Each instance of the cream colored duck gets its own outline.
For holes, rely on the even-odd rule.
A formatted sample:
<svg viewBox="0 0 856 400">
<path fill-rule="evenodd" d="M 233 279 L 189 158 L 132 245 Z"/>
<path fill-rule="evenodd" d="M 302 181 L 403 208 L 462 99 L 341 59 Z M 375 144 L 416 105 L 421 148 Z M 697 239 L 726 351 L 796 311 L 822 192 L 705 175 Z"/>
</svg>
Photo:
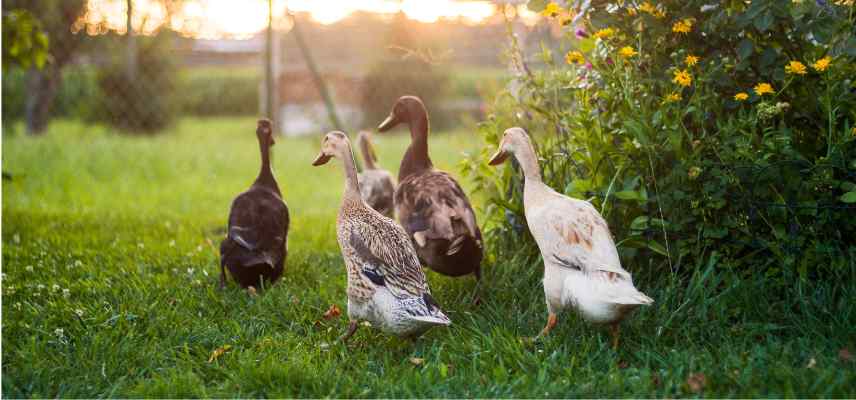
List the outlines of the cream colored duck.
<svg viewBox="0 0 856 400">
<path fill-rule="evenodd" d="M 368 205 L 383 215 L 389 218 L 394 218 L 394 208 L 393 197 L 395 186 L 392 176 L 389 171 L 380 168 L 376 165 L 377 157 L 371 142 L 371 134 L 367 131 L 362 131 L 358 133 L 357 142 L 359 148 L 365 165 L 363 171 L 358 174 L 358 179 L 362 198 Z"/>
<path fill-rule="evenodd" d="M 499 165 L 511 154 L 516 157 L 524 173 L 524 205 L 527 224 L 542 254 L 545 267 L 543 282 L 548 312 L 548 321 L 538 337 L 547 335 L 556 324 L 558 312 L 572 306 L 587 320 L 596 324 L 609 325 L 613 340 L 613 348 L 618 346 L 619 324 L 628 313 L 640 305 L 652 304 L 653 300 L 635 288 L 630 273 L 622 268 L 612 236 L 604 219 L 589 202 L 568 197 L 557 192 L 542 182 L 536 155 L 528 135 L 523 129 L 515 127 L 505 131 L 497 152 L 489 161 L 489 165 Z"/>
<path fill-rule="evenodd" d="M 324 136 L 321 152 L 313 162 L 314 166 L 324 165 L 333 157 L 343 160 L 345 175 L 345 189 L 337 220 L 337 237 L 347 272 L 347 288 L 349 327 L 340 340 L 346 341 L 355 333 L 359 321 L 368 321 L 385 332 L 400 336 L 413 337 L 436 325 L 447 325 L 451 323 L 433 298 L 415 250 L 407 234 L 398 224 L 369 207 L 361 197 L 356 168 L 349 140 L 343 132 L 333 131 Z"/>
</svg>

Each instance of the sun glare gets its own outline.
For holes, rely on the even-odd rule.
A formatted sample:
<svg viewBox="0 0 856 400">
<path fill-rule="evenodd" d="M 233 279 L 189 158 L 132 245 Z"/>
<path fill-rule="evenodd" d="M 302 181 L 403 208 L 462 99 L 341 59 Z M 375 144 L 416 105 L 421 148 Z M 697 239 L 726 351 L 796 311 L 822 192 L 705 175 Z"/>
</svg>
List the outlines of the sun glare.
<svg viewBox="0 0 856 400">
<path fill-rule="evenodd" d="M 401 11 L 414 20 L 429 23 L 435 22 L 442 18 L 461 18 L 470 23 L 480 23 L 495 13 L 495 7 L 490 1 L 418 0 L 273 0 L 275 19 L 282 20 L 287 9 L 294 12 L 308 12 L 315 21 L 324 24 L 334 23 L 357 11 L 391 14 Z M 170 22 L 172 28 L 189 36 L 201 38 L 248 37 L 264 29 L 268 18 L 268 3 L 264 0 L 246 0 L 238 2 L 231 0 L 188 0 L 183 2 Z M 123 33 L 125 28 L 126 0 L 90 0 L 84 20 L 91 26 L 109 27 Z M 135 29 L 144 33 L 151 33 L 164 23 L 167 13 L 160 2 L 149 0 L 134 0 L 135 13 L 133 23 Z M 98 33 L 97 28 L 89 27 L 89 33 Z"/>
</svg>

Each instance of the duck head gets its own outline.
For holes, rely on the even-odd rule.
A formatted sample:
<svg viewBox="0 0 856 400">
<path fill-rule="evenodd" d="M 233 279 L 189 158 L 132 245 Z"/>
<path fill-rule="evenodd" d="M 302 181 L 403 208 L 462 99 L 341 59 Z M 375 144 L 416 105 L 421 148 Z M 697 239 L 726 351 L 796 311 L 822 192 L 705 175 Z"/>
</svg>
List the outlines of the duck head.
<svg viewBox="0 0 856 400">
<path fill-rule="evenodd" d="M 334 157 L 342 159 L 347 155 L 350 155 L 350 143 L 348 138 L 343 132 L 337 131 L 331 131 L 324 136 L 320 153 L 312 163 L 313 166 L 318 166 L 326 164 L 330 159 Z"/>
<path fill-rule="evenodd" d="M 256 130 L 257 137 L 260 143 L 268 146 L 269 147 L 274 145 L 275 141 L 273 131 L 273 126 L 271 121 L 267 119 L 260 119 L 257 123 L 257 132 Z"/>
<path fill-rule="evenodd" d="M 423 119 L 427 119 L 427 111 L 422 101 L 418 97 L 408 95 L 399 98 L 394 105 L 390 114 L 378 127 L 378 132 L 385 132 L 403 122 L 409 125 L 414 122 Z"/>
<path fill-rule="evenodd" d="M 504 131 L 503 136 L 499 144 L 499 147 L 495 154 L 489 159 L 488 164 L 494 166 L 502 163 L 512 154 L 517 154 L 521 151 L 530 150 L 531 146 L 528 135 L 522 128 L 517 127 L 513 127 Z"/>
</svg>

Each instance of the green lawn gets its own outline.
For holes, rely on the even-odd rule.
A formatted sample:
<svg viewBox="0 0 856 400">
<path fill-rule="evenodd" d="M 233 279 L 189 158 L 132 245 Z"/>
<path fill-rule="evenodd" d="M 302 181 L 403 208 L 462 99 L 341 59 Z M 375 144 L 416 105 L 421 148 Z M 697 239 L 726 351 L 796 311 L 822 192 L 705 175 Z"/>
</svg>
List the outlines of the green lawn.
<svg viewBox="0 0 856 400">
<path fill-rule="evenodd" d="M 218 268 L 216 248 L 223 231 L 231 199 L 253 181 L 259 165 L 253 118 L 184 120 L 170 133 L 155 137 L 122 137 L 72 122 L 54 122 L 46 138 L 3 137 L 3 170 L 14 178 L 3 182 L 2 393 L 4 397 L 365 397 L 771 396 L 856 396 L 854 362 L 838 355 L 841 348 L 854 349 L 856 266 L 839 283 L 795 284 L 791 294 L 766 295 L 763 279 L 731 279 L 712 262 L 688 280 L 654 275 L 630 266 L 641 288 L 658 302 L 638 312 L 623 326 L 623 348 L 614 353 L 607 335 L 568 314 L 550 338 L 534 346 L 521 344 L 520 338 L 537 333 L 545 319 L 540 260 L 532 256 L 486 262 L 483 305 L 470 305 L 472 278 L 452 279 L 428 272 L 435 296 L 453 321 L 452 327 L 432 330 L 415 342 L 389 337 L 370 329 L 360 329 L 348 347 L 333 342 L 346 326 L 346 318 L 321 320 L 331 303 L 345 310 L 345 272 L 334 237 L 334 223 L 343 184 L 339 163 L 314 169 L 310 164 L 318 150 L 320 138 L 280 139 L 274 149 L 274 168 L 292 217 L 285 279 L 258 297 L 249 297 L 233 284 L 224 292 L 216 291 Z M 454 171 L 464 152 L 480 146 L 471 131 L 431 136 L 432 156 L 438 167 Z M 408 140 L 407 136 L 375 136 L 381 163 L 394 171 Z M 687 381 L 692 374 L 705 374 L 704 386 L 698 393 Z M 210 361 L 213 351 L 228 345 L 228 351 Z"/>
</svg>

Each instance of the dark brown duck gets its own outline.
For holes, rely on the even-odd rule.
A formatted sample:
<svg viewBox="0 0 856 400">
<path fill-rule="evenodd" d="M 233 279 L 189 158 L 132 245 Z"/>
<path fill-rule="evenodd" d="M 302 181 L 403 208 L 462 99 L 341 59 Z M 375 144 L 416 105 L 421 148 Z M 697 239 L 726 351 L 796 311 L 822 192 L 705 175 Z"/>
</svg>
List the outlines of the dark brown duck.
<svg viewBox="0 0 856 400">
<path fill-rule="evenodd" d="M 481 275 L 480 265 L 483 255 L 482 236 L 469 200 L 455 179 L 447 173 L 434 168 L 428 154 L 428 143 L 429 121 L 425 106 L 419 98 L 412 96 L 403 96 L 396 102 L 390 115 L 377 129 L 382 133 L 401 123 L 408 124 L 411 134 L 411 143 L 401 161 L 398 179 L 399 183 L 394 194 L 394 202 L 400 222 L 414 243 L 420 260 L 432 270 L 448 276 L 458 276 L 473 274 L 478 281 Z"/>
<path fill-rule="evenodd" d="M 277 183 L 270 166 L 270 148 L 274 143 L 272 124 L 269 120 L 263 119 L 258 121 L 256 133 L 259 141 L 261 156 L 261 168 L 258 176 L 250 188 L 236 197 L 232 204 L 229 217 L 227 237 L 220 244 L 221 267 L 220 288 L 224 287 L 226 279 L 226 267 L 235 281 L 244 288 L 259 287 L 262 280 L 272 283 L 279 279 L 282 274 L 287 253 L 287 237 L 289 225 L 288 208 L 283 200 Z"/>
</svg>

